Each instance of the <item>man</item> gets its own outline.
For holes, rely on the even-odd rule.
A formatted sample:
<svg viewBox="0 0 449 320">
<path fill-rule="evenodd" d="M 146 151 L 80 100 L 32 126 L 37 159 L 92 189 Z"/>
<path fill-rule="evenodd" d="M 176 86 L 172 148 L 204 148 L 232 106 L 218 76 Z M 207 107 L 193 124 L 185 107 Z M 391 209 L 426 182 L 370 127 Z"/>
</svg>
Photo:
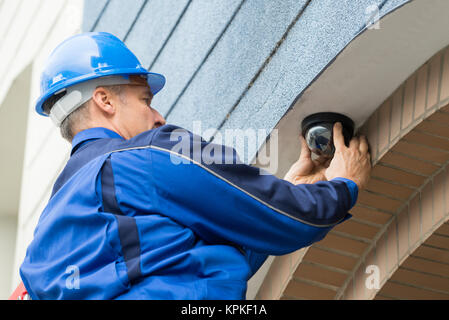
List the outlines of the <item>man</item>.
<svg viewBox="0 0 449 320">
<path fill-rule="evenodd" d="M 366 138 L 355 138 L 345 147 L 340 124 L 334 127 L 336 154 L 327 167 L 313 160 L 303 138 L 300 159 L 291 167 L 284 180 L 270 175 L 260 175 L 259 169 L 240 163 L 234 149 L 217 147 L 181 128 L 166 124 L 164 119 L 151 105 L 152 97 L 166 84 L 163 76 L 148 72 L 118 38 L 106 33 L 87 33 L 67 39 L 51 54 L 41 80 L 42 95 L 36 106 L 38 113 L 50 116 L 66 139 L 72 142 L 71 157 L 55 184 L 51 198 L 41 216 L 20 271 L 23 282 L 32 299 L 245 299 L 247 281 L 258 269 L 268 256 L 287 254 L 320 240 L 336 225 L 350 217 L 348 210 L 355 204 L 358 190 L 365 186 L 369 177 L 370 160 Z M 179 145 L 189 147 L 180 151 Z"/>
</svg>

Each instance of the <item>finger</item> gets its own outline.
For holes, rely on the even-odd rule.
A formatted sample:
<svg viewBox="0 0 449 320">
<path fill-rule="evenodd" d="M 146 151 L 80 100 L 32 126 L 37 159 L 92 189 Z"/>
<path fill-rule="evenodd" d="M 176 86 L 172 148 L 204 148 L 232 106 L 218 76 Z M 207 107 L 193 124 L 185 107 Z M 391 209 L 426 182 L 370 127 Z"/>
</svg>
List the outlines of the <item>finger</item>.
<svg viewBox="0 0 449 320">
<path fill-rule="evenodd" d="M 301 135 L 300 138 L 301 146 L 300 159 L 307 159 L 311 158 L 311 152 L 306 142 L 305 138 Z"/>
<path fill-rule="evenodd" d="M 362 154 L 368 153 L 369 148 L 367 140 L 365 136 L 361 136 L 360 138 L 359 149 Z"/>
<path fill-rule="evenodd" d="M 329 159 L 323 156 L 320 156 L 313 161 L 315 162 L 319 165 L 322 165 Z"/>
<path fill-rule="evenodd" d="M 360 145 L 359 138 L 357 137 L 353 137 L 350 142 L 349 148 L 359 149 L 359 143 Z"/>
<path fill-rule="evenodd" d="M 338 150 L 346 147 L 344 142 L 344 138 L 342 132 L 342 127 L 341 123 L 338 122 L 334 124 L 333 131 L 333 138 L 335 149 Z"/>
</svg>

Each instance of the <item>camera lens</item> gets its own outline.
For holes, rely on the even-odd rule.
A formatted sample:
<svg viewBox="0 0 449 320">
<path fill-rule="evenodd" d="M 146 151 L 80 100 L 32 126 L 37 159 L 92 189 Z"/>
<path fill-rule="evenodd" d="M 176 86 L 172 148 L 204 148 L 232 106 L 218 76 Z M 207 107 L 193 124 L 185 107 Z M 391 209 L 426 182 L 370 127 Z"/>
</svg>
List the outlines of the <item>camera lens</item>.
<svg viewBox="0 0 449 320">
<path fill-rule="evenodd" d="M 333 156 L 335 150 L 334 148 L 332 134 L 332 129 L 330 125 L 316 125 L 309 129 L 306 133 L 305 138 L 310 150 L 317 155 L 322 156 L 328 158 Z"/>
<path fill-rule="evenodd" d="M 335 151 L 333 140 L 333 127 L 336 122 L 340 122 L 343 126 L 342 131 L 346 145 L 348 146 L 350 141 L 353 136 L 355 126 L 353 121 L 345 115 L 329 112 L 323 112 L 310 115 L 301 122 L 302 133 L 310 150 L 316 155 L 327 158 L 332 158 Z"/>
</svg>

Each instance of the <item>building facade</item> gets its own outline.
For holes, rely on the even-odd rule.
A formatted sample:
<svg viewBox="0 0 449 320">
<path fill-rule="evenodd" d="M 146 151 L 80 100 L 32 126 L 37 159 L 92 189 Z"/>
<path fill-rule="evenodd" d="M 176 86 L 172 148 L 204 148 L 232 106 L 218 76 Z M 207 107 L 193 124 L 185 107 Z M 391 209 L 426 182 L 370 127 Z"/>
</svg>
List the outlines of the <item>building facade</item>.
<svg viewBox="0 0 449 320">
<path fill-rule="evenodd" d="M 69 145 L 63 141 L 48 119 L 42 119 L 34 113 L 33 104 L 38 95 L 38 78 L 44 59 L 60 41 L 77 32 L 108 31 L 121 38 L 149 70 L 166 75 L 168 85 L 154 98 L 153 105 L 171 123 L 190 129 L 208 139 L 235 146 L 246 163 L 255 163 L 281 178 L 299 155 L 299 131 L 301 119 L 313 112 L 326 111 L 345 113 L 354 120 L 359 130 L 368 136 L 374 165 L 373 176 L 367 189 L 360 193 L 357 205 L 352 209 L 353 218 L 337 227 L 321 242 L 288 255 L 270 258 L 249 282 L 247 299 L 449 299 L 449 202 L 447 165 L 449 158 L 449 39 L 445 31 L 448 27 L 444 13 L 449 11 L 448 1 L 404 0 L 287 0 L 277 1 L 255 0 L 90 0 L 42 0 L 30 5 L 24 1 L 4 0 L 0 4 L 0 32 L 2 39 L 0 70 L 4 76 L 0 89 L 1 142 L 8 155 L 2 159 L 1 237 L 7 258 L 2 266 L 11 275 L 3 280 L 15 287 L 20 280 L 17 272 L 40 214 L 48 199 L 52 185 L 68 158 Z"/>
</svg>

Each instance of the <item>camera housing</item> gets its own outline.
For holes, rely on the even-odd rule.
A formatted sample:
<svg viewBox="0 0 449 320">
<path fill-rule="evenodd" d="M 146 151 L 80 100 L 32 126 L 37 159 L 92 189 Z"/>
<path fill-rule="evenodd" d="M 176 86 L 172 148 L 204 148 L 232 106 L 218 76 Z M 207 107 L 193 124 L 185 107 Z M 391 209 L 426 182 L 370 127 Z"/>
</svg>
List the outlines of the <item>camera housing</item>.
<svg viewBox="0 0 449 320">
<path fill-rule="evenodd" d="M 310 115 L 303 120 L 301 125 L 302 129 L 302 133 L 310 150 L 317 156 L 327 158 L 332 158 L 335 151 L 333 140 L 333 127 L 335 123 L 340 122 L 342 125 L 342 130 L 346 146 L 349 146 L 349 143 L 353 136 L 355 127 L 354 122 L 348 117 L 339 113 L 327 112 L 322 112 Z"/>
</svg>

